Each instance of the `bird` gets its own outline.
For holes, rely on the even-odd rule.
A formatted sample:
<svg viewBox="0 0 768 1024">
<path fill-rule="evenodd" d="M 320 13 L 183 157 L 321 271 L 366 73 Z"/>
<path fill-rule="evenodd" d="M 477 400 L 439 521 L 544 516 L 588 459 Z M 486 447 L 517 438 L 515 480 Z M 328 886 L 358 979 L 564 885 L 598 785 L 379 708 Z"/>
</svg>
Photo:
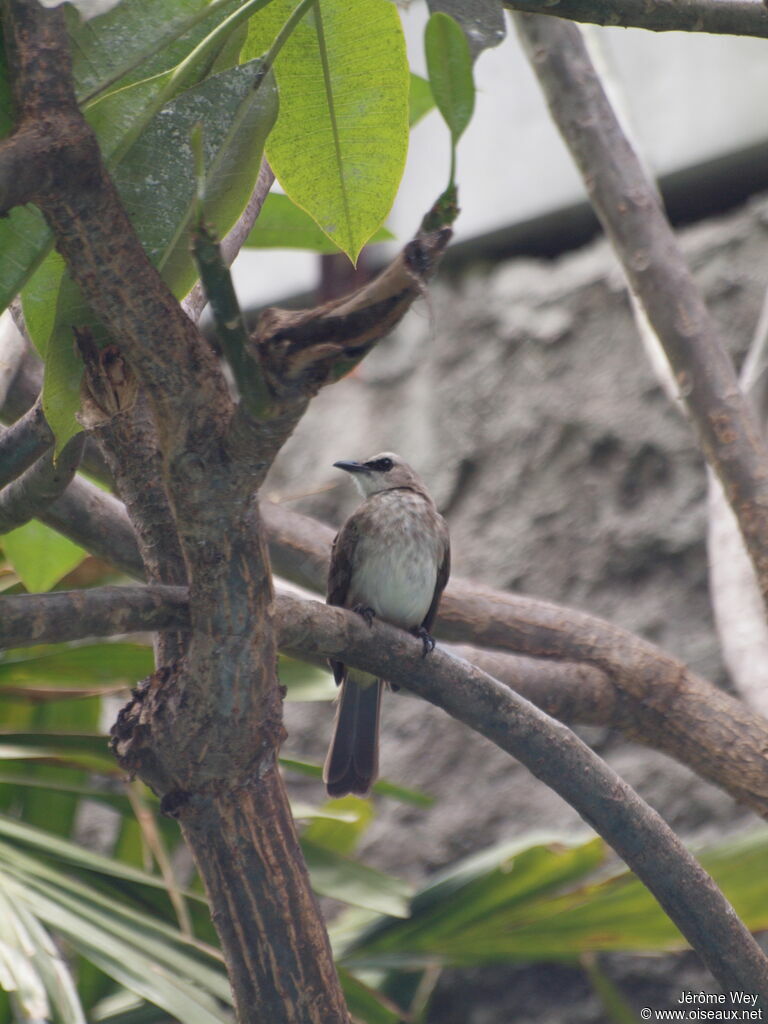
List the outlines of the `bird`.
<svg viewBox="0 0 768 1024">
<path fill-rule="evenodd" d="M 450 571 L 450 544 L 448 528 L 420 477 L 398 454 L 384 451 L 363 461 L 336 461 L 333 466 L 350 474 L 364 500 L 344 523 L 334 539 L 329 570 L 326 603 L 351 609 L 361 615 L 370 625 L 375 617 L 407 630 L 422 639 L 424 657 L 436 646 L 430 632 Z M 329 661 L 336 683 L 340 686 L 333 735 L 323 770 L 323 779 L 330 797 L 350 794 L 367 795 L 378 774 L 378 742 L 381 695 L 385 680 L 333 660 Z"/>
</svg>

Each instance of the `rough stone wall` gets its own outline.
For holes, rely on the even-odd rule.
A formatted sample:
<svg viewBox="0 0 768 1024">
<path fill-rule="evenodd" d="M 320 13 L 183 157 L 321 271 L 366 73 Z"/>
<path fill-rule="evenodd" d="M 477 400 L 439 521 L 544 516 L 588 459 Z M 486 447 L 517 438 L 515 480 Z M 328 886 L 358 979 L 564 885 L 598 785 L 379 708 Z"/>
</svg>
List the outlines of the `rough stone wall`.
<svg viewBox="0 0 768 1024">
<path fill-rule="evenodd" d="M 641 346 L 617 265 L 606 243 L 600 242 L 551 263 L 526 260 L 470 269 L 454 280 L 442 280 L 394 337 L 384 342 L 355 375 L 320 395 L 274 468 L 266 489 L 277 500 L 310 493 L 290 505 L 338 525 L 357 500 L 349 482 L 332 469 L 332 462 L 392 448 L 419 468 L 450 523 L 455 574 L 585 609 L 641 634 L 686 660 L 698 673 L 727 686 L 709 608 L 705 544 L 705 473 L 691 430 L 654 380 Z M 380 799 L 377 820 L 365 839 L 361 854 L 369 862 L 418 882 L 436 868 L 496 841 L 542 830 L 575 831 L 584 828 L 575 812 L 504 754 L 430 706 L 401 693 L 384 695 L 382 774 L 436 795 L 436 804 L 427 812 Z M 760 199 L 735 214 L 696 226 L 681 235 L 685 251 L 735 357 L 740 360 L 754 331 L 765 287 L 768 246 L 768 200 Z M 430 1019 L 445 1024 L 527 1021 L 567 1022 L 603 1020 L 598 1004 L 576 969 L 542 966 L 445 975 Z M 606 730 L 591 728 L 579 731 L 684 837 L 713 838 L 757 823 L 723 794 L 664 756 L 626 743 Z M 653 960 L 610 957 L 611 974 L 637 996 L 637 1005 L 671 1006 L 683 987 L 709 986 L 691 955 L 660 971 Z M 290 706 L 287 751 L 323 757 L 330 731 L 332 708 L 320 705 Z M 659 999 L 639 1002 L 650 984 Z"/>
</svg>

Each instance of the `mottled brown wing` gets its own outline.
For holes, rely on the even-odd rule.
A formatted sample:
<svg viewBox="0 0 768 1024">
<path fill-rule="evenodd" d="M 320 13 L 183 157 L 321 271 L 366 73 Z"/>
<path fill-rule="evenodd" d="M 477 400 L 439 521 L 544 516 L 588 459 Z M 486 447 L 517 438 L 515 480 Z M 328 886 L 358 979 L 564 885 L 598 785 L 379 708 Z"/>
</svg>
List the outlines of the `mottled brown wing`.
<svg viewBox="0 0 768 1024">
<path fill-rule="evenodd" d="M 437 612 L 442 593 L 448 581 L 450 573 L 450 541 L 447 526 L 442 519 L 442 525 L 444 532 L 444 555 L 438 570 L 433 598 L 422 624 L 423 628 L 430 632 Z"/>
<path fill-rule="evenodd" d="M 358 538 L 357 525 L 353 515 L 345 523 L 334 539 L 332 548 L 327 585 L 326 604 L 344 607 L 346 603 L 350 582 L 354 552 Z M 346 666 L 341 662 L 329 660 L 337 686 L 344 681 L 346 674 Z"/>
</svg>

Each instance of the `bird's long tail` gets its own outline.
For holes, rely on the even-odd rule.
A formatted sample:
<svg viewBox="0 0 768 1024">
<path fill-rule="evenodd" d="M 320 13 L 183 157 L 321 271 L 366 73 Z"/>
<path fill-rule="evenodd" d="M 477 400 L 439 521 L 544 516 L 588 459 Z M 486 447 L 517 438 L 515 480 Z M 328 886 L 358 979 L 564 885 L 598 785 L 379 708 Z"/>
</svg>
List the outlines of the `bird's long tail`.
<svg viewBox="0 0 768 1024">
<path fill-rule="evenodd" d="M 337 708 L 333 739 L 324 766 L 323 776 L 329 796 L 338 797 L 350 793 L 366 796 L 378 773 L 379 721 L 382 685 L 380 680 L 373 680 L 362 686 L 349 677 L 342 684 Z"/>
</svg>

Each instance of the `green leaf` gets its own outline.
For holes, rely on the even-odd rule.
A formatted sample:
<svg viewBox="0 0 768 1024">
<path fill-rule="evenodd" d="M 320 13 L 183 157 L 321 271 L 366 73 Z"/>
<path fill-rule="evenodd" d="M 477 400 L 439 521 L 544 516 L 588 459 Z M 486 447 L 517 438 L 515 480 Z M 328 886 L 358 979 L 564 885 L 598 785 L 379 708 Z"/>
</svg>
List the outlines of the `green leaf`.
<svg viewBox="0 0 768 1024">
<path fill-rule="evenodd" d="M 94 733 L 47 731 L 24 732 L 2 729 L 0 733 L 0 760 L 18 760 L 55 762 L 74 767 L 80 767 L 103 774 L 119 776 L 120 771 L 115 761 L 108 753 L 108 741 L 106 736 Z"/>
<path fill-rule="evenodd" d="M 412 127 L 422 119 L 429 111 L 435 107 L 435 101 L 429 81 L 418 75 L 411 73 L 410 80 L 409 103 L 409 122 Z"/>
<path fill-rule="evenodd" d="M 374 813 L 371 801 L 352 795 L 327 801 L 324 806 L 328 811 L 345 813 L 345 818 L 317 818 L 302 832 L 302 838 L 333 852 L 350 856 L 356 848 L 362 836 L 373 820 Z"/>
<path fill-rule="evenodd" d="M 295 205 L 288 196 L 277 193 L 269 193 L 257 221 L 245 243 L 245 247 L 260 248 L 281 248 L 309 250 L 324 254 L 334 254 L 341 251 L 318 226 L 309 214 Z M 369 244 L 390 240 L 395 236 L 385 227 L 380 227 L 369 240 Z"/>
<path fill-rule="evenodd" d="M 626 869 L 595 883 L 587 879 L 610 852 L 600 838 L 581 843 L 553 838 L 527 847 L 520 843 L 494 848 L 444 871 L 414 897 L 408 920 L 380 919 L 362 923 L 356 932 L 347 924 L 339 936 L 343 962 L 358 969 L 409 968 L 432 964 L 475 965 L 543 960 L 577 960 L 585 954 L 612 951 L 656 952 L 688 948 L 685 940 L 644 885 Z M 768 830 L 762 829 L 743 838 L 700 851 L 698 856 L 749 929 L 757 932 L 768 927 L 768 873 L 764 872 L 768 848 Z"/>
<path fill-rule="evenodd" d="M 136 138 L 162 105 L 184 89 L 204 78 L 240 21 L 265 0 L 242 5 L 236 0 L 208 5 L 206 0 L 169 0 L 161 5 L 154 0 L 124 0 L 108 14 L 84 23 L 74 16 L 70 21 L 76 78 L 81 92 L 100 90 L 107 81 L 120 79 L 119 69 L 149 49 L 154 56 L 117 84 L 114 92 L 87 108 L 86 115 L 96 129 L 102 151 L 107 158 Z M 14 208 L 6 218 L 0 219 L 0 312 L 19 293 L 49 252 L 53 238 L 40 212 L 34 207 Z M 192 29 L 184 32 L 188 14 L 212 13 Z M 176 28 L 162 32 L 174 14 L 181 16 Z M 237 21 L 219 28 L 233 10 Z M 157 51 L 158 40 L 167 43 Z M 134 81 L 134 88 L 123 87 Z M 0 106 L 6 114 L 10 107 Z"/>
<path fill-rule="evenodd" d="M 245 207 L 258 173 L 264 142 L 277 114 L 277 96 L 271 75 L 262 80 L 262 61 L 256 60 L 213 76 L 170 102 L 150 124 L 116 170 L 115 179 L 126 209 L 146 250 L 177 297 L 184 296 L 198 276 L 190 251 L 190 231 L 198 208 L 198 184 L 191 140 L 193 128 L 200 124 L 205 167 L 204 206 L 206 220 L 220 237 L 231 227 Z"/>
<path fill-rule="evenodd" d="M 280 682 L 287 688 L 286 700 L 290 702 L 307 702 L 330 701 L 336 698 L 338 690 L 328 670 L 307 663 L 284 655 L 279 655 L 278 670 Z"/>
<path fill-rule="evenodd" d="M 190 141 L 194 126 L 202 126 L 205 167 L 205 214 L 214 229 L 223 235 L 244 209 L 258 173 L 264 141 L 276 115 L 276 92 L 271 77 L 261 80 L 261 62 L 255 61 L 212 76 L 168 104 L 151 122 L 113 170 L 113 178 L 142 245 L 178 298 L 184 295 L 198 277 L 190 251 L 190 233 L 198 202 L 196 171 Z M 56 451 L 80 428 L 74 416 L 79 407 L 82 364 L 74 349 L 72 327 L 87 328 L 100 346 L 109 340 L 101 324 L 95 319 L 56 253 L 51 253 L 22 294 L 25 313 L 35 345 L 47 360 L 42 397 L 47 419 L 56 436 Z M 52 316 L 53 295 L 56 299 L 56 315 Z M 124 140 L 130 129 L 126 127 L 119 136 Z"/>
<path fill-rule="evenodd" d="M 372 925 L 345 954 L 345 963 L 372 966 L 401 966 L 407 962 L 435 962 L 465 965 L 508 960 L 515 956 L 528 958 L 519 935 L 536 907 L 544 906 L 546 895 L 559 891 L 567 882 L 582 878 L 601 863 L 605 855 L 605 845 L 597 838 L 576 844 L 573 839 L 550 839 L 532 844 L 529 837 L 523 841 L 502 844 L 464 861 L 440 873 L 413 898 L 409 920 L 394 925 L 392 921 L 383 920 Z"/>
<path fill-rule="evenodd" d="M 150 646 L 121 642 L 105 642 L 96 644 L 70 644 L 42 645 L 32 648 L 10 649 L 0 654 L 0 695 L 4 686 L 54 686 L 63 687 L 78 686 L 87 691 L 104 684 L 129 686 L 153 671 L 153 654 Z"/>
<path fill-rule="evenodd" d="M 392 917 L 407 917 L 411 888 L 407 883 L 332 852 L 302 837 L 301 846 L 310 872 L 312 887 L 318 894 L 334 898 L 351 905 L 373 910 Z"/>
<path fill-rule="evenodd" d="M 364 1024 L 400 1024 L 402 1016 L 398 1009 L 380 993 L 366 985 L 348 971 L 339 969 L 339 978 L 348 1009 L 354 1021 Z"/>
<path fill-rule="evenodd" d="M 77 92 L 80 97 L 102 92 L 119 82 L 122 88 L 137 81 L 160 75 L 181 63 L 236 6 L 235 0 L 219 0 L 210 4 L 205 0 L 165 0 L 161 5 L 154 0 L 121 0 L 120 5 L 98 18 L 87 21 L 74 17 L 68 19 L 73 55 L 73 70 Z"/>
<path fill-rule="evenodd" d="M 25 1020 L 50 1019 L 54 1010 L 57 1018 L 67 1024 L 85 1024 L 85 1016 L 67 966 L 50 936 L 26 907 L 12 901 L 0 874 L 0 987 L 13 994 Z"/>
<path fill-rule="evenodd" d="M 48 590 L 71 571 L 86 557 L 87 553 L 69 540 L 35 519 L 4 535 L 2 539 L 2 550 L 29 592 L 42 592 Z"/>
<path fill-rule="evenodd" d="M 267 157 L 283 189 L 353 261 L 389 212 L 403 172 L 408 140 L 408 108 L 409 76 L 401 24 L 396 7 L 387 0 L 357 0 L 352 17 L 346 0 L 317 0 L 282 48 L 274 66 L 281 102 L 279 117 L 267 143 Z M 295 0 L 274 0 L 265 10 L 251 20 L 244 55 L 251 57 L 266 52 L 296 5 Z"/>
<path fill-rule="evenodd" d="M 425 30 L 425 50 L 429 79 L 435 102 L 449 128 L 455 146 L 471 119 L 474 107 L 475 92 L 470 51 L 464 32 L 455 20 L 441 11 L 431 15 Z"/>
<path fill-rule="evenodd" d="M 159 921 L 145 911 L 137 910 L 117 900 L 112 893 L 105 894 L 46 865 L 21 851 L 0 843 L 0 863 L 5 871 L 6 889 L 15 903 L 23 906 L 60 935 L 77 951 L 118 982 L 166 1011 L 176 1019 L 193 1024 L 221 1024 L 229 1021 L 229 1014 L 219 1008 L 218 1000 L 231 1004 L 231 993 L 222 965 L 196 943 L 181 936 L 176 929 Z"/>
</svg>

